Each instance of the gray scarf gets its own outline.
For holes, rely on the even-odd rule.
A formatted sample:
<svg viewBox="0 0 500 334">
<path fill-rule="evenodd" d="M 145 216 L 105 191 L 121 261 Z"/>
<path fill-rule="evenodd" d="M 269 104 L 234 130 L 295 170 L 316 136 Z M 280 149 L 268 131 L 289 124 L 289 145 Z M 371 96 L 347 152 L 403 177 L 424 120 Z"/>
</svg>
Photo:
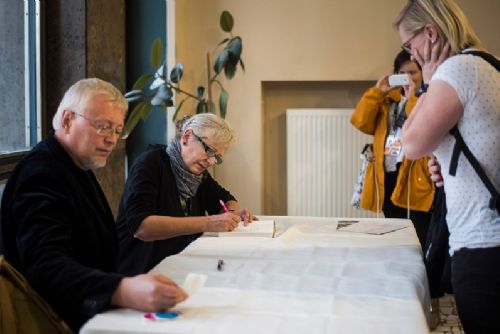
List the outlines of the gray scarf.
<svg viewBox="0 0 500 334">
<path fill-rule="evenodd" d="M 177 187 L 179 192 L 182 197 L 187 198 L 193 197 L 196 193 L 199 186 L 203 180 L 204 174 L 196 175 L 188 171 L 185 166 L 181 156 L 181 149 L 179 140 L 173 139 L 166 148 L 166 152 L 170 158 L 170 163 L 175 179 Z"/>
</svg>

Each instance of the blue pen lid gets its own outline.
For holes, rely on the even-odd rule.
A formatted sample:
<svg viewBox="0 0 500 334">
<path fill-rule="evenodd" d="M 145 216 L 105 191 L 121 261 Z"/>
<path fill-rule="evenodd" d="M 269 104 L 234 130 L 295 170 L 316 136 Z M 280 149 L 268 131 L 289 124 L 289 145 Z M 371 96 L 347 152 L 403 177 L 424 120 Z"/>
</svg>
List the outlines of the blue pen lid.
<svg viewBox="0 0 500 334">
<path fill-rule="evenodd" d="M 155 317 L 163 319 L 173 319 L 177 317 L 181 314 L 181 312 L 175 311 L 171 312 L 159 312 L 155 313 Z"/>
</svg>

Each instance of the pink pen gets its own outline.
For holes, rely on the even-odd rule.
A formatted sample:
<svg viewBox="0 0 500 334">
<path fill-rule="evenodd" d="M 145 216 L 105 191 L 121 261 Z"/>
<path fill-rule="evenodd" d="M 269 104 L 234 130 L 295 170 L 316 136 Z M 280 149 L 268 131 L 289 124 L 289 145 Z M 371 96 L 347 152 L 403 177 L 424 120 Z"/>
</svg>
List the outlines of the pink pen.
<svg viewBox="0 0 500 334">
<path fill-rule="evenodd" d="M 226 205 L 222 200 L 219 200 L 220 203 L 225 213 L 226 211 L 226 213 L 229 212 L 229 210 Z"/>
</svg>

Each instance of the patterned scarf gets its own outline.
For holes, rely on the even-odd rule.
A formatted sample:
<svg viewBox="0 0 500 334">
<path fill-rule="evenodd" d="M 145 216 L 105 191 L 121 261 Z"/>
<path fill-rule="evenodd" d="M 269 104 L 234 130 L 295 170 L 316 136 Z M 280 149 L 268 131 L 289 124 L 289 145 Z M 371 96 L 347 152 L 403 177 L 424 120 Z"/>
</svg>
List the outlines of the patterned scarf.
<svg viewBox="0 0 500 334">
<path fill-rule="evenodd" d="M 170 164 L 173 171 L 177 187 L 182 197 L 187 198 L 193 197 L 196 193 L 199 186 L 203 180 L 204 174 L 196 175 L 188 171 L 185 166 L 181 156 L 181 149 L 179 140 L 173 139 L 166 148 L 166 152 L 170 158 Z"/>
</svg>

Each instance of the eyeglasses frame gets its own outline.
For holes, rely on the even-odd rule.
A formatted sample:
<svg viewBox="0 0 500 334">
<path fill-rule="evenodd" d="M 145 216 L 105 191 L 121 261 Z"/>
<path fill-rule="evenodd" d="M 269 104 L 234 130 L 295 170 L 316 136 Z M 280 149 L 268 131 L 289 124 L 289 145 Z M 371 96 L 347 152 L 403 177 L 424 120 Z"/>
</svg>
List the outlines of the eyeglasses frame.
<svg viewBox="0 0 500 334">
<path fill-rule="evenodd" d="M 114 134 L 116 134 L 119 139 L 126 139 L 129 135 L 129 133 L 124 129 L 126 128 L 122 128 L 121 131 L 116 127 L 106 126 L 108 127 L 102 127 L 97 124 L 96 125 L 97 120 L 93 120 L 78 112 L 71 110 L 72 113 L 81 117 L 88 121 L 91 126 L 95 129 L 99 135 L 105 137 L 109 137 L 113 135 Z"/>
<path fill-rule="evenodd" d="M 214 157 L 217 165 L 221 164 L 223 161 L 223 160 L 220 154 L 218 154 L 216 150 L 212 147 L 207 144 L 201 137 L 196 134 L 197 133 L 192 132 L 194 136 L 202 145 L 208 157 Z"/>
<path fill-rule="evenodd" d="M 412 40 L 418 36 L 418 35 L 424 31 L 425 27 L 425 26 L 416 30 L 412 36 L 405 42 L 401 45 L 401 48 L 409 54 L 411 55 L 411 44 Z"/>
</svg>

